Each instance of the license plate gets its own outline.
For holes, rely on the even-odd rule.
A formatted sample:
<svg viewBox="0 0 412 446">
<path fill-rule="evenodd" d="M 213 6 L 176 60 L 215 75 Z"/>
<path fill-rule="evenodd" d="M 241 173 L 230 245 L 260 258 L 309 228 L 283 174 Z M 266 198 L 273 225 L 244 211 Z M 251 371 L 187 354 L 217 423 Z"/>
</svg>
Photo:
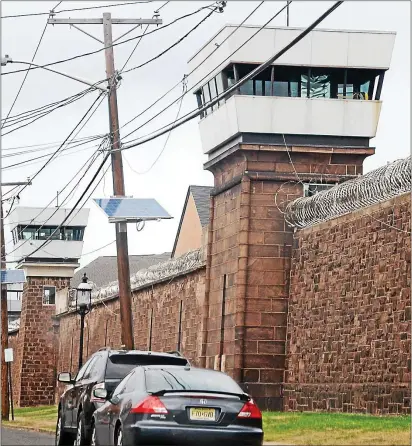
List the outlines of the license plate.
<svg viewBox="0 0 412 446">
<path fill-rule="evenodd" d="M 190 420 L 197 421 L 215 421 L 216 417 L 216 413 L 215 409 L 209 408 L 190 408 Z"/>
</svg>

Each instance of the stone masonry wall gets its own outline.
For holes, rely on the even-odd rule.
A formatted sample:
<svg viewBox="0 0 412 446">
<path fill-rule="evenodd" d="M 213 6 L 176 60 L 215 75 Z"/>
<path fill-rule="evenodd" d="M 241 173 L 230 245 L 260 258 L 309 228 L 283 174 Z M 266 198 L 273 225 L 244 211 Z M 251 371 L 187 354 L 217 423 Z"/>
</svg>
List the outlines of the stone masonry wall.
<svg viewBox="0 0 412 446">
<path fill-rule="evenodd" d="M 27 277 L 27 281 L 23 286 L 22 309 L 17 348 L 15 352 L 14 378 L 14 399 L 16 404 L 21 407 L 28 406 L 53 404 L 56 376 L 57 349 L 56 336 L 53 320 L 55 313 L 55 305 L 43 305 L 43 286 L 56 286 L 56 292 L 69 286 L 69 278 L 39 277 Z"/>
<path fill-rule="evenodd" d="M 181 302 L 182 300 L 182 318 L 180 351 L 196 365 L 201 349 L 199 342 L 200 309 L 203 305 L 204 293 L 204 267 L 193 272 L 134 292 L 132 298 L 133 323 L 135 348 L 143 350 L 164 351 L 178 350 L 178 332 Z M 117 297 L 94 306 L 92 311 L 86 316 L 85 323 L 84 346 L 83 356 L 84 360 L 99 349 L 105 346 L 116 348 L 121 348 L 119 302 Z M 76 374 L 78 369 L 80 319 L 78 315 L 74 312 L 60 315 L 58 372 L 67 371 Z M 150 339 L 150 320 L 153 316 L 151 342 Z"/>
<path fill-rule="evenodd" d="M 410 412 L 411 356 L 411 221 L 411 196 L 407 194 L 336 219 L 296 232 L 292 266 L 289 305 L 285 410 L 324 410 L 381 414 Z"/>
<path fill-rule="evenodd" d="M 302 187 L 296 179 L 296 174 L 304 181 L 328 181 L 334 183 L 361 173 L 364 155 L 345 154 L 337 158 L 333 149 L 291 147 L 288 154 L 285 147 L 239 144 L 224 158 L 207 167 L 214 175 L 215 181 L 212 202 L 210 245 L 210 266 L 206 274 L 206 298 L 206 351 L 204 365 L 212 368 L 222 348 L 224 370 L 238 381 L 256 400 L 262 409 L 279 410 L 283 409 L 282 388 L 284 380 L 288 292 L 293 236 L 293 232 L 285 223 L 283 213 L 286 203 L 302 195 Z M 222 303 L 225 295 L 225 316 L 222 326 Z M 223 349 L 220 343 L 222 328 L 225 332 Z M 226 275 L 226 290 L 223 284 Z"/>
</svg>

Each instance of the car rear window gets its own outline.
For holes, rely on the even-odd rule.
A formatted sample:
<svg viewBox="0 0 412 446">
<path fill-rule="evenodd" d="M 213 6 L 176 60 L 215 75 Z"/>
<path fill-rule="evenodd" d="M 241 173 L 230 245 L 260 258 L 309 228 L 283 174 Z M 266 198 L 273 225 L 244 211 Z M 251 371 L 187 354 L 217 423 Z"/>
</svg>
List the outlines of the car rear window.
<svg viewBox="0 0 412 446">
<path fill-rule="evenodd" d="M 166 365 L 183 366 L 187 365 L 187 360 L 183 358 L 151 355 L 116 354 L 109 356 L 106 369 L 106 379 L 122 379 L 133 369 L 138 366 L 151 365 Z"/>
<path fill-rule="evenodd" d="M 202 391 L 223 392 L 242 394 L 242 390 L 234 380 L 225 374 L 208 370 L 190 369 L 153 369 L 145 371 L 146 379 L 146 387 L 149 392 L 157 392 L 163 390 L 173 390 L 177 391 L 182 390 Z"/>
</svg>

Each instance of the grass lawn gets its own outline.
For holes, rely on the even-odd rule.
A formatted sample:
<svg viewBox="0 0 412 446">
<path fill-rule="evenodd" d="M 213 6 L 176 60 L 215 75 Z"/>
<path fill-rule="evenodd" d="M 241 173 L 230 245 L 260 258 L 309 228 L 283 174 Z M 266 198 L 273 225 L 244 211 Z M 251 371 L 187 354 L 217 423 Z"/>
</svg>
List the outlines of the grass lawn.
<svg viewBox="0 0 412 446">
<path fill-rule="evenodd" d="M 23 428 L 37 430 L 52 433 L 56 432 L 55 431 L 57 416 L 57 406 L 38 406 L 40 407 L 20 408 L 15 408 L 14 415 L 15 420 L 13 421 L 2 421 L 2 426 L 7 427 Z M 11 420 L 11 412 L 10 414 L 10 420 Z"/>
<path fill-rule="evenodd" d="M 406 416 L 394 416 L 378 417 L 366 415 L 329 413 L 312 413 L 264 412 L 264 421 L 265 441 L 288 445 L 369 445 L 373 446 L 386 445 L 410 445 L 411 418 Z M 57 414 L 57 406 L 42 406 L 34 408 L 16 408 L 15 413 L 15 421 L 3 422 L 2 425 L 6 427 L 27 428 L 54 433 Z"/>
<path fill-rule="evenodd" d="M 293 445 L 366 445 L 376 446 L 381 445 L 411 445 L 411 418 L 407 416 L 389 416 L 381 417 L 357 414 L 327 413 L 317 413 L 265 412 L 264 417 L 264 424 L 265 440 L 282 444 Z"/>
</svg>

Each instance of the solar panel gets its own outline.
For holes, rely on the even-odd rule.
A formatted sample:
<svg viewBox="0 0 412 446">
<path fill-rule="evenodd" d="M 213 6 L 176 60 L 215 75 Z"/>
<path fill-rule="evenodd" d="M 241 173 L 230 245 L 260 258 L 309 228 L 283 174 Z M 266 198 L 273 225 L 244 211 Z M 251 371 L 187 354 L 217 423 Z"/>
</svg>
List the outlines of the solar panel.
<svg viewBox="0 0 412 446">
<path fill-rule="evenodd" d="M 172 218 L 158 202 L 154 199 L 121 198 L 110 198 L 108 199 L 94 199 L 95 202 L 109 218 L 109 222 L 120 221 L 133 221 L 166 219 L 170 219 Z"/>
<path fill-rule="evenodd" d="M 23 270 L 17 269 L 11 269 L 7 270 L 1 270 L 1 283 L 10 284 L 21 283 L 25 283 L 26 281 L 25 274 Z"/>
</svg>

